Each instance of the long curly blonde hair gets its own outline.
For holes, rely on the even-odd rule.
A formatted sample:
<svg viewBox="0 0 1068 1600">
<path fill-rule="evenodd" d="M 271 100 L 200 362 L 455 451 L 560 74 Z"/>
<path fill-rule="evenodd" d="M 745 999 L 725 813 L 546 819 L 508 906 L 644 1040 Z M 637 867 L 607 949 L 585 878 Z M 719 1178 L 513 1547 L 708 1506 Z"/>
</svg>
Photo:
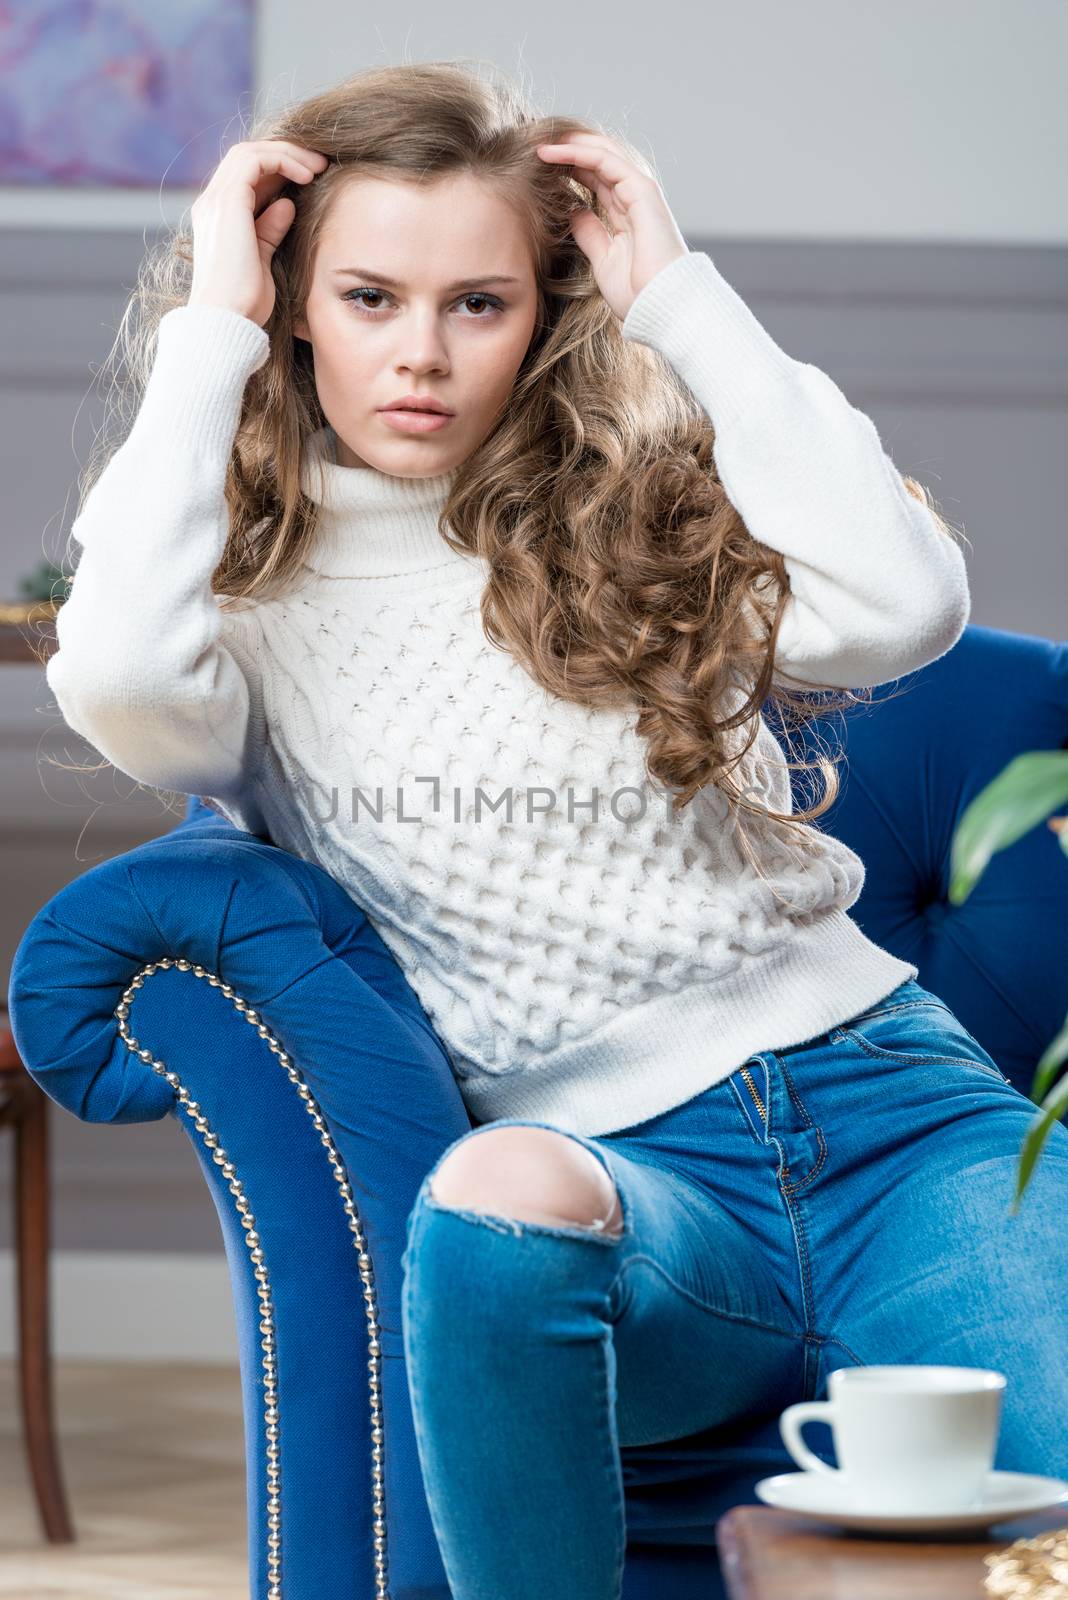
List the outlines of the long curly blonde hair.
<svg viewBox="0 0 1068 1600">
<path fill-rule="evenodd" d="M 863 691 L 794 689 L 772 680 L 776 640 L 790 585 L 782 556 L 753 539 L 724 491 L 713 460 L 714 429 L 703 409 L 657 351 L 626 340 L 569 228 L 570 213 L 586 205 L 611 229 L 603 207 L 566 167 L 541 161 L 535 147 L 579 131 L 602 131 L 589 121 L 540 114 L 511 77 L 476 57 L 367 69 L 252 126 L 248 138 L 284 138 L 326 154 L 330 163 L 313 184 L 286 183 L 297 213 L 272 262 L 276 292 L 267 362 L 249 379 L 226 481 L 230 536 L 211 583 L 222 605 L 283 593 L 314 538 L 318 506 L 300 491 L 304 442 L 326 422 L 316 394 L 310 344 L 293 336 L 293 320 L 303 311 L 323 225 L 347 180 L 368 175 L 423 185 L 456 173 L 477 176 L 513 205 L 527 228 L 538 291 L 538 320 L 505 410 L 486 439 L 459 468 L 438 522 L 443 540 L 489 564 L 480 610 L 487 639 L 509 651 L 548 692 L 586 706 L 636 709 L 649 774 L 669 791 L 676 811 L 713 783 L 738 823 L 743 811 L 790 826 L 812 822 L 832 805 L 840 783 L 824 743 L 812 763 L 792 754 L 789 771 L 824 774 L 824 794 L 785 813 L 752 802 L 730 777 L 758 735 L 761 706 L 770 699 L 784 737 L 825 712 L 858 702 Z M 132 423 L 150 374 L 159 319 L 188 300 L 192 277 L 193 233 L 177 230 L 145 255 L 112 351 L 129 375 L 113 396 L 124 425 Z M 118 441 L 106 429 L 80 483 L 83 500 Z M 646 157 L 613 132 L 640 170 L 655 175 Z M 905 477 L 909 491 L 932 508 L 926 489 Z"/>
</svg>

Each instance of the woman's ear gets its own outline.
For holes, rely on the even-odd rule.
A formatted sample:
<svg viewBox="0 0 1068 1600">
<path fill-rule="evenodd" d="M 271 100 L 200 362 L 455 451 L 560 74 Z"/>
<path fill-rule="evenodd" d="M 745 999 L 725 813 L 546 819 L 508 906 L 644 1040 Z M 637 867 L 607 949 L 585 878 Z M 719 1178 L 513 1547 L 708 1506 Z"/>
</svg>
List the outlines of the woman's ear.
<svg viewBox="0 0 1068 1600">
<path fill-rule="evenodd" d="M 301 316 L 293 319 L 292 326 L 292 331 L 294 336 L 310 343 L 310 337 L 305 318 Z"/>
</svg>

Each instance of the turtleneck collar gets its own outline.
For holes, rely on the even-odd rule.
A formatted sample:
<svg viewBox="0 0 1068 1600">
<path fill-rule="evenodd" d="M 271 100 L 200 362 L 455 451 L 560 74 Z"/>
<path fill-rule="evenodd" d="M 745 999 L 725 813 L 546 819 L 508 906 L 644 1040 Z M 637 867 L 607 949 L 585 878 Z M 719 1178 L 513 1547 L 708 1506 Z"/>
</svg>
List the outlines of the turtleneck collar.
<svg viewBox="0 0 1068 1600">
<path fill-rule="evenodd" d="M 333 577 L 381 577 L 417 573 L 464 563 L 472 559 L 451 549 L 438 530 L 437 521 L 457 469 L 423 478 L 393 476 L 370 467 L 345 467 L 337 464 L 337 437 L 328 424 L 307 439 L 301 466 L 301 491 L 320 506 L 316 537 L 303 563 L 314 572 Z"/>
</svg>

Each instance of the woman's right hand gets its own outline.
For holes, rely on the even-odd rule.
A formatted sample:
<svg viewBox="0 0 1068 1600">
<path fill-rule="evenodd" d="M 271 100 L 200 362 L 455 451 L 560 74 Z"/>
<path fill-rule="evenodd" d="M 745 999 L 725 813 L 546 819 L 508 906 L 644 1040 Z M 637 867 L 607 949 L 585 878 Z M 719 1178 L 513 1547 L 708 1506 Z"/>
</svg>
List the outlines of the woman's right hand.
<svg viewBox="0 0 1068 1600">
<path fill-rule="evenodd" d="M 194 239 L 193 280 L 188 304 L 211 305 L 235 310 L 263 327 L 273 311 L 276 293 L 270 262 L 297 213 L 294 203 L 287 195 L 271 199 L 287 181 L 309 182 L 327 167 L 328 157 L 282 138 L 236 142 L 226 153 L 208 183 L 190 207 Z"/>
</svg>

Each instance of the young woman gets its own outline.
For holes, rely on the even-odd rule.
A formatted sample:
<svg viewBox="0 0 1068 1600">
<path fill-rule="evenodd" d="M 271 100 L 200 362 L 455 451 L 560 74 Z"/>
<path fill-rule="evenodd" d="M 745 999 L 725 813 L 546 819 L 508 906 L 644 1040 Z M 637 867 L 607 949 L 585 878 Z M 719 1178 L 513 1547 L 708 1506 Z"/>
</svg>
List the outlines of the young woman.
<svg viewBox="0 0 1068 1600">
<path fill-rule="evenodd" d="M 835 798 L 835 764 L 822 757 L 823 799 L 795 811 L 786 751 L 760 715 L 768 697 L 798 721 L 920 667 L 953 648 L 970 611 L 962 551 L 918 484 L 898 474 L 871 423 L 821 370 L 784 354 L 703 252 L 689 251 L 648 164 L 619 137 L 532 111 L 511 85 L 453 62 L 366 72 L 289 111 L 271 134 L 233 146 L 192 208 L 192 230 L 149 261 L 121 336 L 145 391 L 132 430 L 88 490 L 73 532 L 83 551 L 47 675 L 65 718 L 121 769 L 152 786 L 200 795 L 237 824 L 327 868 L 367 912 L 421 999 L 476 1125 L 429 1172 L 408 1221 L 403 1334 L 425 1486 L 454 1600 L 619 1599 L 626 1534 L 619 1446 L 671 1439 L 811 1398 L 842 1363 L 931 1362 L 993 1366 L 1009 1375 L 998 1466 L 1068 1476 L 1068 1255 L 1062 1218 L 1068 1130 L 1056 1126 L 1019 1216 L 1007 1224 L 1020 1141 L 1033 1107 L 908 963 L 870 941 L 848 914 L 865 877 L 857 855 L 813 824 Z"/>
</svg>

